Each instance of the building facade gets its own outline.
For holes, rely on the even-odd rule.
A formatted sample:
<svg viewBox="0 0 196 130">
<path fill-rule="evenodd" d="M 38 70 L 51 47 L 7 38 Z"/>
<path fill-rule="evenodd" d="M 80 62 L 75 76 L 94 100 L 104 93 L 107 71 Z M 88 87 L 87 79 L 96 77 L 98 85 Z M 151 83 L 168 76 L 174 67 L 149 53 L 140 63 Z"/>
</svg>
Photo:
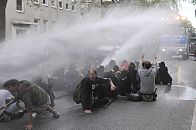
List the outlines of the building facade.
<svg viewBox="0 0 196 130">
<path fill-rule="evenodd" d="M 80 10 L 76 1 L 74 0 L 8 0 L 7 6 L 6 9 L 6 39 L 15 38 L 21 35 L 24 35 L 34 33 L 41 33 L 46 32 L 55 28 L 56 25 L 67 24 L 71 24 L 80 19 L 81 15 Z"/>
</svg>

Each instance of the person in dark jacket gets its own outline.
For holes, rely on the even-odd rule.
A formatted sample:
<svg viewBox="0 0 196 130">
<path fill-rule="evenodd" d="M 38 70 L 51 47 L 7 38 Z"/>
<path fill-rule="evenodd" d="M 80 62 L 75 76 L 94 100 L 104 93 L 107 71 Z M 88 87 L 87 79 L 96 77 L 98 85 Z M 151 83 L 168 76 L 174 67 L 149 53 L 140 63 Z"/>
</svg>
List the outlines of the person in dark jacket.
<svg viewBox="0 0 196 130">
<path fill-rule="evenodd" d="M 66 91 L 69 93 L 73 93 L 74 89 L 74 87 L 78 84 L 79 84 L 82 79 L 82 75 L 81 77 L 79 73 L 76 69 L 75 63 L 74 65 L 73 63 L 69 65 L 69 68 L 67 72 L 65 73 L 64 78 L 66 86 Z"/>
<path fill-rule="evenodd" d="M 12 79 L 7 81 L 3 84 L 4 88 L 11 92 L 15 97 L 16 101 L 20 100 L 23 102 L 24 102 L 27 113 L 29 118 L 28 123 L 25 127 L 25 128 L 29 130 L 33 128 L 32 121 L 32 113 L 37 112 L 35 113 L 40 113 L 43 111 L 48 111 L 52 113 L 54 118 L 58 118 L 59 117 L 59 113 L 50 107 L 48 101 L 49 103 L 49 95 L 40 87 L 39 86 L 32 83 L 28 81 L 22 80 L 24 81 L 19 81 L 15 79 Z"/>
<path fill-rule="evenodd" d="M 167 85 L 168 85 L 165 90 L 164 92 L 169 92 L 171 89 L 172 82 L 172 78 L 168 72 L 168 68 L 166 67 L 164 62 L 160 62 L 162 63 L 159 63 L 159 67 L 157 73 L 157 77 L 159 78 L 160 84 Z"/>
<path fill-rule="evenodd" d="M 100 77 L 104 77 L 105 67 L 103 65 L 99 65 L 96 69 L 97 73 L 97 76 Z"/>
<path fill-rule="evenodd" d="M 164 62 L 161 62 L 160 64 L 159 62 L 158 75 L 160 79 L 160 82 L 165 85 L 172 85 L 172 78 L 168 72 L 168 68 L 166 67 Z"/>
<path fill-rule="evenodd" d="M 134 62 L 130 62 L 128 69 L 127 84 L 126 89 L 127 87 L 127 93 L 132 92 L 133 93 L 137 93 L 140 88 L 140 80 L 137 69 L 136 68 L 136 64 Z"/>
<path fill-rule="evenodd" d="M 116 66 L 116 61 L 114 60 L 110 60 L 108 65 L 106 65 L 105 70 L 106 72 L 111 71 L 114 66 L 115 64 Z"/>
<path fill-rule="evenodd" d="M 118 77 L 118 73 L 119 67 L 116 65 L 114 65 L 113 69 L 111 71 L 107 72 L 105 72 L 103 77 L 106 78 L 107 78 L 111 79 L 114 84 L 116 87 L 116 89 L 112 91 L 111 90 L 110 88 L 107 90 L 108 96 L 113 99 L 116 99 L 118 95 L 118 89 L 120 86 L 120 81 Z"/>
<path fill-rule="evenodd" d="M 144 61 L 143 58 L 145 56 L 142 56 L 142 65 L 143 67 L 138 70 L 138 74 L 140 78 L 140 88 L 138 92 L 134 94 L 132 93 L 131 93 L 127 95 L 128 99 L 135 101 L 146 101 L 150 102 L 152 101 L 156 101 L 157 94 L 156 93 L 155 83 L 155 79 L 157 71 L 156 66 L 152 66 L 151 62 L 149 61 Z"/>
<path fill-rule="evenodd" d="M 85 78 L 81 81 L 81 101 L 84 112 L 85 113 L 91 113 L 92 108 L 98 107 L 106 104 L 110 101 L 109 100 L 107 97 L 106 87 L 105 84 L 107 84 L 108 80 L 103 78 L 97 77 L 97 73 L 95 69 L 90 69 L 88 72 L 89 77 Z M 111 90 L 115 90 L 116 88 L 111 80 L 110 80 Z"/>
</svg>

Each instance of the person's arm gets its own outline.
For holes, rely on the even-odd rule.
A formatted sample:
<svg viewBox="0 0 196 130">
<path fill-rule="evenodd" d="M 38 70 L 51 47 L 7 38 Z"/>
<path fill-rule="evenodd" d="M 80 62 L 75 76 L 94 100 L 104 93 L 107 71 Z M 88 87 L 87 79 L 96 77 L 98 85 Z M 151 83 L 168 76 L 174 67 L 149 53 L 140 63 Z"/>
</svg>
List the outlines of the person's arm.
<svg viewBox="0 0 196 130">
<path fill-rule="evenodd" d="M 144 54 L 142 54 L 140 58 L 139 65 L 138 64 L 138 69 L 143 68 L 144 58 Z"/>
<path fill-rule="evenodd" d="M 32 115 L 33 111 L 36 111 L 34 106 L 32 105 L 31 98 L 30 94 L 26 92 L 23 96 L 22 101 L 24 102 L 27 112 L 28 117 L 27 124 L 26 123 L 25 127 L 27 130 L 31 130 L 33 128 L 32 121 Z"/>
<path fill-rule="evenodd" d="M 28 118 L 27 124 L 25 125 L 25 129 L 30 130 L 33 128 L 32 121 L 32 112 L 28 112 L 27 114 Z"/>
<path fill-rule="evenodd" d="M 14 98 L 8 99 L 6 101 L 6 106 L 3 108 L 7 108 L 14 103 L 17 102 L 16 98 L 12 97 Z"/>
<path fill-rule="evenodd" d="M 108 81 L 108 79 L 111 87 L 111 90 L 115 90 L 116 88 L 116 87 L 110 78 L 100 78 L 99 76 L 99 80 L 103 80 L 102 81 L 105 85 Z"/>
<path fill-rule="evenodd" d="M 116 88 L 116 87 L 110 78 L 109 79 L 111 87 L 111 90 L 115 90 Z"/>
</svg>

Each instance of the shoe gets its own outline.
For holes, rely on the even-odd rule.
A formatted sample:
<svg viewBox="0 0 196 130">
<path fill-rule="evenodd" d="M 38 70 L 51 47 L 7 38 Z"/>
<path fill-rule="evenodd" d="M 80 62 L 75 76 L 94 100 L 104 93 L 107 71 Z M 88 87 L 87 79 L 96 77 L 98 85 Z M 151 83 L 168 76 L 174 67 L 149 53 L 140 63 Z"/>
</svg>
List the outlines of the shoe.
<svg viewBox="0 0 196 130">
<path fill-rule="evenodd" d="M 56 111 L 55 112 L 53 115 L 54 118 L 59 118 L 60 114 Z"/>
</svg>

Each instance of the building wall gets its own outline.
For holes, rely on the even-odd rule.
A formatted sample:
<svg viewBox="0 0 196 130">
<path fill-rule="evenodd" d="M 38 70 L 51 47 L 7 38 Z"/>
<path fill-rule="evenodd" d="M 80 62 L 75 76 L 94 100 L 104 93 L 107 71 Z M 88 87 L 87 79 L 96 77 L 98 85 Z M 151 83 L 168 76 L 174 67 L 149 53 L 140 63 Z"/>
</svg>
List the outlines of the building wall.
<svg viewBox="0 0 196 130">
<path fill-rule="evenodd" d="M 63 2 L 63 9 L 60 9 L 58 4 L 59 0 L 56 0 L 56 5 L 55 7 L 51 7 L 51 1 L 53 0 L 48 0 L 48 5 L 43 5 L 43 0 L 39 0 L 39 3 L 34 3 L 33 1 L 35 0 L 23 0 L 23 11 L 21 12 L 17 11 L 16 8 L 16 0 L 8 0 L 7 6 L 6 9 L 6 39 L 14 38 L 21 34 L 25 33 L 26 34 L 34 32 L 39 33 L 45 32 L 50 30 L 54 28 L 58 24 L 56 23 L 63 24 L 70 24 L 74 22 L 79 19 L 80 19 L 80 14 L 77 3 L 75 3 L 71 0 L 62 0 Z M 66 9 L 66 3 L 68 3 L 69 7 L 70 8 Z M 72 10 L 72 5 L 74 5 L 74 10 Z"/>
</svg>

